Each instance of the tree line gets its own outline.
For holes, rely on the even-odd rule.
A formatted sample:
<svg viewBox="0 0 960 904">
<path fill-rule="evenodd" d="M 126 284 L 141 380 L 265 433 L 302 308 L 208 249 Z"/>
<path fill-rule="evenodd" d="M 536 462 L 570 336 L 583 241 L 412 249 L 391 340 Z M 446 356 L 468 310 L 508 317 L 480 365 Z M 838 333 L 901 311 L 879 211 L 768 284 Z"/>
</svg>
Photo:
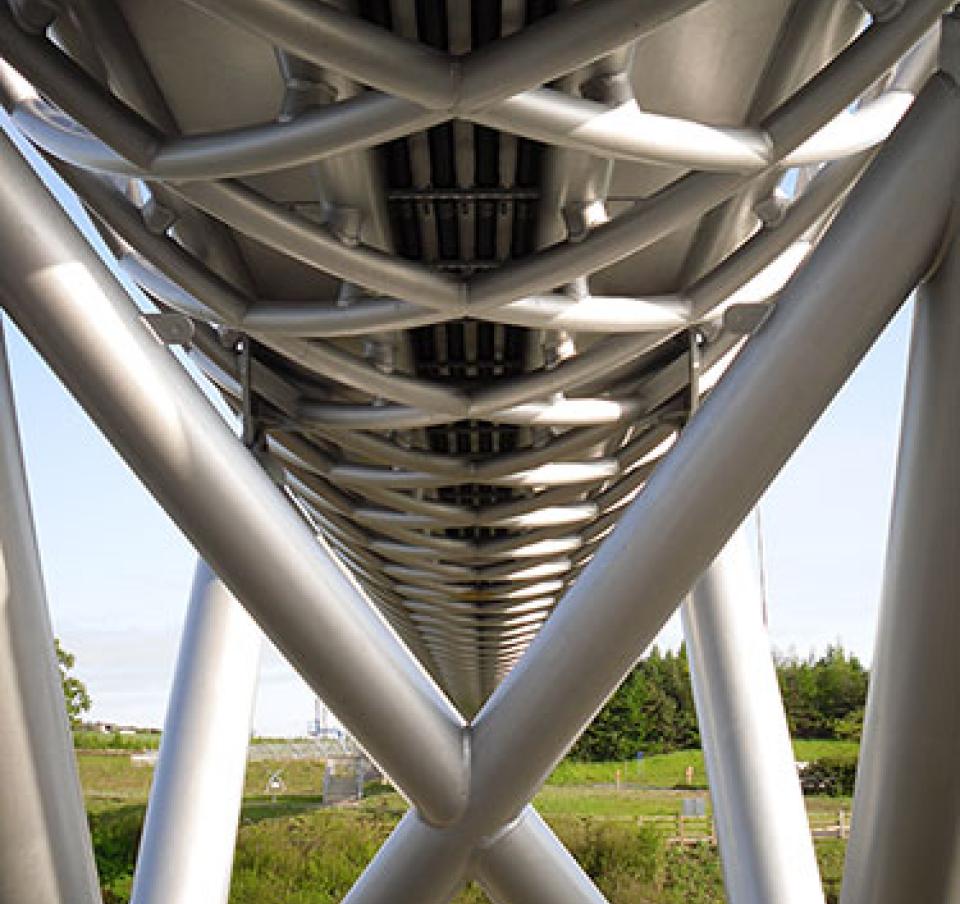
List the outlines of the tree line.
<svg viewBox="0 0 960 904">
<path fill-rule="evenodd" d="M 572 758 L 585 761 L 631 760 L 639 752 L 650 754 L 699 747 L 700 742 L 686 649 L 662 652 L 655 645 L 646 657 L 640 660 L 571 751 Z M 823 655 L 802 658 L 794 654 L 775 654 L 774 661 L 791 734 L 794 738 L 859 740 L 868 683 L 868 672 L 856 657 L 839 644 L 828 646 Z"/>
</svg>

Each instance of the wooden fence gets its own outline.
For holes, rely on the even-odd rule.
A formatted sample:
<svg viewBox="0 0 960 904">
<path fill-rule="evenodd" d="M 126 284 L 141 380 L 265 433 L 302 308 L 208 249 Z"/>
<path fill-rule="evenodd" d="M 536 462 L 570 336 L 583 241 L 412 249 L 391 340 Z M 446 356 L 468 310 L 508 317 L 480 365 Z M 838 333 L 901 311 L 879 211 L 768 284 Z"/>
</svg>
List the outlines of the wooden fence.
<svg viewBox="0 0 960 904">
<path fill-rule="evenodd" d="M 703 844 L 716 844 L 716 833 L 712 816 L 688 816 L 673 814 L 671 815 L 641 816 L 637 817 L 638 825 L 650 827 L 662 835 L 668 843 L 684 845 Z M 835 812 L 828 811 L 807 813 L 813 838 L 833 838 L 848 839 L 850 830 L 850 811 L 839 810 Z"/>
</svg>

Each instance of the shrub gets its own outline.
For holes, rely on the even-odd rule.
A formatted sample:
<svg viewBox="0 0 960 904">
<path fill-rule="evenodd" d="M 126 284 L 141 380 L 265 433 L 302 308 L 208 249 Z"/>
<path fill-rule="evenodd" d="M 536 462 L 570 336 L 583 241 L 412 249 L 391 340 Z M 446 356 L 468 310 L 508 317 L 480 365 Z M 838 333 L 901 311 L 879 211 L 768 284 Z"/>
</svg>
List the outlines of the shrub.
<svg viewBox="0 0 960 904">
<path fill-rule="evenodd" d="M 805 794 L 828 794 L 832 796 L 851 796 L 854 790 L 857 762 L 856 757 L 834 756 L 821 758 L 810 762 L 800 773 L 801 785 Z"/>
<path fill-rule="evenodd" d="M 104 904 L 128 904 L 130 897 L 134 866 L 141 835 L 145 810 L 142 805 L 132 805 L 90 814 L 89 821 L 97 868 L 103 893 Z"/>
</svg>

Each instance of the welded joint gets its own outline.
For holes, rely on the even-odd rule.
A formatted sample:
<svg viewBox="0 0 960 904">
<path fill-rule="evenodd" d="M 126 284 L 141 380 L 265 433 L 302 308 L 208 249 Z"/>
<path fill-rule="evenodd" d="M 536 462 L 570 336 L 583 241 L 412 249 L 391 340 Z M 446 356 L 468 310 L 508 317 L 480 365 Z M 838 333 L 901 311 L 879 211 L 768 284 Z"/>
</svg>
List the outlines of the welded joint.
<svg viewBox="0 0 960 904">
<path fill-rule="evenodd" d="M 158 202 L 154 197 L 150 197 L 140 209 L 141 216 L 145 226 L 152 235 L 163 236 L 176 222 L 178 218 L 176 212 L 169 207 Z"/>
<path fill-rule="evenodd" d="M 524 812 L 522 809 L 519 814 L 494 832 L 482 837 L 477 843 L 474 850 L 475 855 L 481 854 L 484 851 L 494 846 L 510 835 L 522 825 L 524 817 Z"/>
<path fill-rule="evenodd" d="M 759 200 L 754 206 L 753 212 L 766 228 L 776 228 L 783 220 L 785 215 L 792 205 L 793 200 L 778 186 L 769 194 Z"/>
<path fill-rule="evenodd" d="M 560 210 L 567 230 L 567 240 L 571 243 L 575 244 L 583 241 L 594 227 L 601 225 L 608 220 L 605 203 L 600 199 L 594 199 L 586 202 L 566 205 Z"/>
<path fill-rule="evenodd" d="M 363 217 L 359 208 L 342 205 L 335 205 L 328 202 L 300 202 L 290 205 L 291 209 L 298 215 L 325 228 L 344 245 L 354 248 L 360 246 Z"/>
<path fill-rule="evenodd" d="M 316 107 L 326 106 L 336 101 L 338 93 L 336 88 L 325 81 L 317 80 L 310 80 L 300 77 L 291 76 L 285 79 L 285 91 L 281 104 L 281 108 L 277 118 L 279 122 L 290 123 L 307 110 Z"/>
<path fill-rule="evenodd" d="M 599 75 L 584 82 L 581 86 L 581 96 L 585 99 L 608 105 L 618 105 L 635 100 L 629 73 L 623 70 L 616 72 Z"/>
</svg>

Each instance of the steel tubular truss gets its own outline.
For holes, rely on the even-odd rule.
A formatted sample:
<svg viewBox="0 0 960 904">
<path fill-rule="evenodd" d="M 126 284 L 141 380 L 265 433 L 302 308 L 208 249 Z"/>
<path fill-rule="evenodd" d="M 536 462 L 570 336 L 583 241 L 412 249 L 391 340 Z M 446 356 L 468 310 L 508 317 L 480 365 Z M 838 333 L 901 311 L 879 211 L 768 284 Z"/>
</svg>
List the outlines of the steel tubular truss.
<svg viewBox="0 0 960 904">
<path fill-rule="evenodd" d="M 823 901 L 754 585 L 737 528 L 899 306 L 920 285 L 888 570 L 844 895 L 845 904 L 960 903 L 956 602 L 958 379 L 956 188 L 960 167 L 957 25 L 945 0 L 579 0 L 161 0 L 8 0 L 0 5 L 0 98 L 15 128 L 84 204 L 114 260 L 102 260 L 8 137 L 0 142 L 0 303 L 198 550 L 198 570 L 135 878 L 135 904 L 226 901 L 261 629 L 332 708 L 412 805 L 345 900 L 351 904 L 444 903 L 472 878 L 499 904 L 605 901 L 528 801 L 682 600 L 683 616 L 731 904 Z M 18 792 L 0 798 L 0 901 L 85 904 L 100 900 L 59 694 L 6 367 L 0 373 L 0 782 Z M 238 417 L 240 436 L 217 412 L 168 345 L 183 345 Z M 918 845 L 931 810 L 938 811 L 937 844 L 902 847 L 903 825 Z"/>
</svg>

